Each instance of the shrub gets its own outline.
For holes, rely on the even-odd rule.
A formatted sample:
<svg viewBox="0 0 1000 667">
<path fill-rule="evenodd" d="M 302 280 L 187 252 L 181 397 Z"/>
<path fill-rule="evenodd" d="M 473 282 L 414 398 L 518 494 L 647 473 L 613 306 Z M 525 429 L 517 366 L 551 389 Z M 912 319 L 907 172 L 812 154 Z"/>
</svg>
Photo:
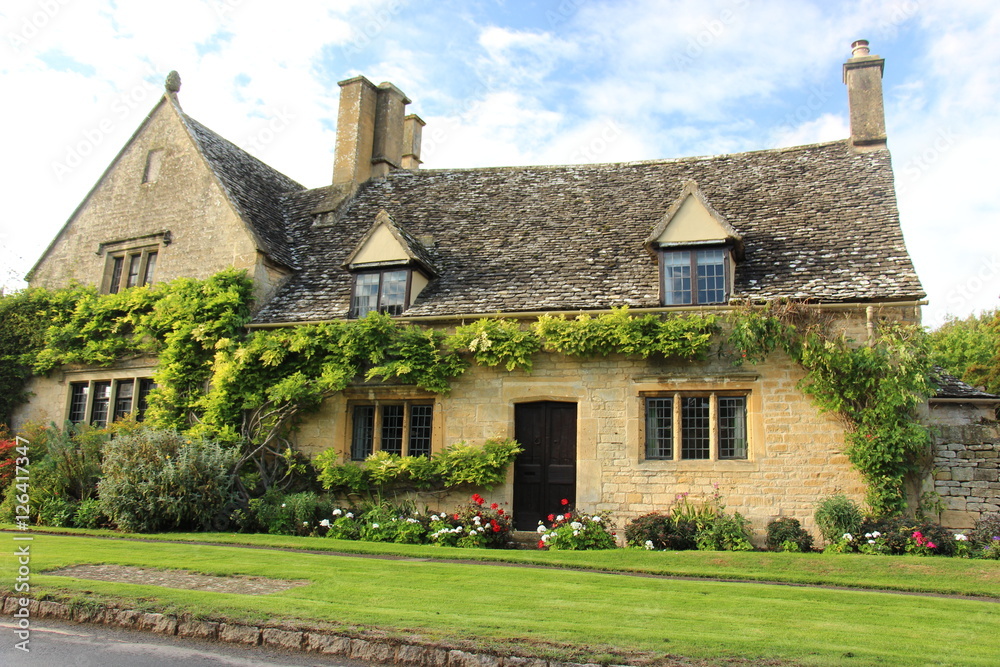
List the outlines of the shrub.
<svg viewBox="0 0 1000 667">
<path fill-rule="evenodd" d="M 697 548 L 696 538 L 698 530 L 695 520 L 676 518 L 669 514 L 655 512 L 638 517 L 627 524 L 625 530 L 626 541 L 628 545 L 658 550 L 692 550 Z"/>
<path fill-rule="evenodd" d="M 982 514 L 977 520 L 970 536 L 974 548 L 983 549 L 987 547 L 992 546 L 994 542 L 1000 542 L 995 538 L 1000 538 L 1000 512 Z"/>
<path fill-rule="evenodd" d="M 589 550 L 612 549 L 616 547 L 616 539 L 610 528 L 609 513 L 605 512 L 593 515 L 581 514 L 572 510 L 565 498 L 562 502 L 565 509 L 563 514 L 548 517 L 553 523 L 548 529 L 540 521 L 538 529 L 540 536 L 538 547 L 555 550 Z"/>
<path fill-rule="evenodd" d="M 699 550 L 733 551 L 749 551 L 754 550 L 751 541 L 750 522 L 737 512 L 731 515 L 723 513 L 718 514 L 710 524 L 699 531 L 697 538 L 697 546 Z"/>
<path fill-rule="evenodd" d="M 832 543 L 840 541 L 845 534 L 858 534 L 862 532 L 861 528 L 863 516 L 860 509 L 856 503 L 841 493 L 822 500 L 817 507 L 814 517 L 821 534 L 827 542 Z"/>
<path fill-rule="evenodd" d="M 802 528 L 798 520 L 791 517 L 781 517 L 770 522 L 767 527 L 767 546 L 770 550 L 779 551 L 808 552 L 812 550 L 813 538 L 806 530 Z"/>
<path fill-rule="evenodd" d="M 332 503 L 313 492 L 307 491 L 291 494 L 283 494 L 273 487 L 260 497 L 252 499 L 248 502 L 248 513 L 251 519 L 247 528 L 272 534 L 297 535 L 304 536 L 314 534 L 321 521 L 331 515 Z"/>
<path fill-rule="evenodd" d="M 331 513 L 332 519 L 326 520 L 328 523 L 326 536 L 334 539 L 355 540 L 359 539 L 360 535 L 360 522 L 354 511 L 335 508 Z"/>
<path fill-rule="evenodd" d="M 42 525 L 56 527 L 71 527 L 74 525 L 73 520 L 77 507 L 77 501 L 71 498 L 56 496 L 50 496 L 40 503 L 38 510 L 38 523 Z"/>
<path fill-rule="evenodd" d="M 187 438 L 173 431 L 142 428 L 120 435 L 107 443 L 104 449 L 104 475 L 99 484 L 100 509 L 121 529 L 133 532 L 149 532 L 184 529 L 217 529 L 228 523 L 235 502 L 234 483 L 234 468 L 239 455 L 237 450 L 224 448 L 214 442 L 198 438 Z"/>
<path fill-rule="evenodd" d="M 108 520 L 101 510 L 99 500 L 95 498 L 89 498 L 82 501 L 77 505 L 75 513 L 73 517 L 73 525 L 80 528 L 95 529 L 107 524 Z"/>
<path fill-rule="evenodd" d="M 429 541 L 440 546 L 455 546 L 469 548 L 507 548 L 510 544 L 512 525 L 510 514 L 496 503 L 487 506 L 484 499 L 477 493 L 472 495 L 470 503 L 460 506 L 452 514 L 442 513 L 435 514 L 430 517 L 428 537 Z"/>
</svg>

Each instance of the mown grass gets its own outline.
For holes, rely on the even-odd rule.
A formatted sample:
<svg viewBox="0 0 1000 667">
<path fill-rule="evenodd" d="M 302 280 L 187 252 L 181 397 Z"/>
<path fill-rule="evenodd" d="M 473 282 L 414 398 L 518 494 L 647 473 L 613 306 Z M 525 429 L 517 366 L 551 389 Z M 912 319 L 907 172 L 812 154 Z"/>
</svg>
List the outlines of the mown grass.
<svg viewBox="0 0 1000 667">
<path fill-rule="evenodd" d="M 843 577 L 855 566 L 859 575 L 847 585 L 876 581 L 881 587 L 905 589 L 913 577 L 933 578 L 935 571 L 949 581 L 943 588 L 960 588 L 961 578 L 982 580 L 963 588 L 978 591 L 1000 574 L 1000 563 L 948 559 L 884 558 L 785 554 L 653 553 L 630 550 L 582 553 L 489 552 L 350 543 L 322 539 L 238 536 L 242 541 L 287 548 L 355 547 L 410 556 L 399 560 L 197 544 L 178 539 L 165 543 L 110 540 L 34 533 L 31 562 L 33 591 L 109 597 L 207 616 L 259 621 L 289 619 L 354 628 L 371 628 L 445 641 L 469 641 L 481 647 L 582 659 L 624 660 L 626 656 L 662 657 L 668 654 L 715 660 L 737 657 L 816 665 L 997 665 L 996 637 L 1000 635 L 1000 606 L 997 602 L 791 586 L 664 579 L 562 569 L 499 567 L 485 563 L 455 563 L 442 558 L 496 557 L 544 564 L 626 571 L 683 569 L 705 576 L 728 577 L 744 568 L 763 579 L 803 578 L 812 570 L 820 577 Z M 43 571 L 84 562 L 186 569 L 216 575 L 239 574 L 310 580 L 311 585 L 265 596 L 235 595 L 83 580 L 47 575 Z M 4 551 L 4 571 L 14 572 L 13 549 Z M 198 533 L 198 540 L 222 538 Z M 896 584 L 887 587 L 894 569 Z"/>
<path fill-rule="evenodd" d="M 169 533 L 150 535 L 125 535 L 109 530 L 35 529 L 39 531 L 119 538 L 151 539 L 184 542 L 200 542 L 371 555 L 395 555 L 404 557 L 508 563 L 655 575 L 859 588 L 866 589 L 1000 598 L 1000 561 L 934 557 L 840 555 L 749 552 L 651 552 L 635 549 L 581 552 L 518 550 L 459 549 L 424 545 L 407 545 L 335 540 L 326 538 L 224 533 Z"/>
</svg>

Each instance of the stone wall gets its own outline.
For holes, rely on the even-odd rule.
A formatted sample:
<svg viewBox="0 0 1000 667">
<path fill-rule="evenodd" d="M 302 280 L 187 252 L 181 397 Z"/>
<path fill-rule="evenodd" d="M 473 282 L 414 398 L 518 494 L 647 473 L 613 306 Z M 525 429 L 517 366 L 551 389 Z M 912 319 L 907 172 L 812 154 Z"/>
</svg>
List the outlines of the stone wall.
<svg viewBox="0 0 1000 667">
<path fill-rule="evenodd" d="M 990 424 L 954 425 L 939 425 L 934 428 L 933 460 L 934 464 L 933 489 L 942 499 L 941 524 L 954 529 L 967 529 L 973 527 L 976 520 L 984 513 L 1000 512 L 1000 424 L 994 423 Z"/>
<path fill-rule="evenodd" d="M 690 501 L 703 502 L 718 490 L 729 511 L 738 511 L 751 520 L 759 539 L 772 518 L 791 515 L 815 533 L 813 515 L 817 502 L 840 491 L 861 503 L 865 485 L 844 454 L 844 429 L 835 416 L 821 413 L 796 387 L 803 371 L 782 353 L 777 353 L 763 365 L 735 368 L 722 358 L 703 363 L 668 363 L 613 357 L 585 360 L 556 355 L 537 355 L 531 374 L 473 366 L 452 384 L 450 395 L 436 397 L 401 387 L 359 386 L 327 400 L 319 412 L 309 417 L 296 434 L 296 446 L 313 455 L 332 446 L 347 459 L 350 440 L 349 408 L 353 400 L 434 399 L 433 451 L 460 440 L 479 443 L 490 437 L 513 437 L 516 404 L 537 401 L 563 401 L 577 404 L 577 506 L 584 511 L 611 511 L 620 529 L 627 520 L 647 512 L 668 509 L 680 494 L 690 494 Z M 728 391 L 748 392 L 749 457 L 745 460 L 647 460 L 644 455 L 643 393 L 657 391 Z M 512 472 L 506 485 L 484 495 L 492 502 L 513 502 Z M 451 505 L 430 503 L 432 509 L 449 509 Z"/>
</svg>

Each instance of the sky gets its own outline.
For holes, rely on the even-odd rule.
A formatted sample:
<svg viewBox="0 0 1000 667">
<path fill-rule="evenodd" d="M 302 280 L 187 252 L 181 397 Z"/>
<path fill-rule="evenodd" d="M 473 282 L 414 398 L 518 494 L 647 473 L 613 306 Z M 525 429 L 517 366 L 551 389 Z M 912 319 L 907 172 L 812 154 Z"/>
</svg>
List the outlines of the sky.
<svg viewBox="0 0 1000 667">
<path fill-rule="evenodd" d="M 0 127 L 0 180 L 7 192 L 0 220 L 0 283 L 10 290 L 24 286 L 22 279 L 159 99 L 167 72 L 177 70 L 183 79 L 179 99 L 188 114 L 308 188 L 330 183 L 340 81 L 356 75 L 396 84 L 413 100 L 407 110 L 424 118 L 423 168 L 614 162 L 722 154 L 838 140 L 850 136 L 842 65 L 854 40 L 865 38 L 886 61 L 883 81 L 887 129 L 904 236 L 929 300 L 923 319 L 930 326 L 1000 306 L 1000 14 L 992 0 L 853 2 L 814 0 L 289 0 L 280 4 L 258 0 L 6 0 L 0 8 Z"/>
</svg>

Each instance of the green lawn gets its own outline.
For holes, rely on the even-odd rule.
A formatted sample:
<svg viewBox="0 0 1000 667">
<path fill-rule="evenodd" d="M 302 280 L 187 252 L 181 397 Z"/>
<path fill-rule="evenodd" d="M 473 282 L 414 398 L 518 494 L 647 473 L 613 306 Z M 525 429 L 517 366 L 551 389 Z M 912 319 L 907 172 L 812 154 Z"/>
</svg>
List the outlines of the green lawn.
<svg viewBox="0 0 1000 667">
<path fill-rule="evenodd" d="M 1000 562 L 929 558 L 697 552 L 659 553 L 630 550 L 582 553 L 494 552 L 338 542 L 316 538 L 234 536 L 242 541 L 296 548 L 352 548 L 409 555 L 411 559 L 393 560 L 185 543 L 151 543 L 35 533 L 32 545 L 32 583 L 36 591 L 141 600 L 161 608 L 253 620 L 285 618 L 350 627 L 370 627 L 440 639 L 474 640 L 482 647 L 512 647 L 566 658 L 622 660 L 622 653 L 670 654 L 707 659 L 732 657 L 771 658 L 811 665 L 996 665 L 1000 618 L 1000 602 L 763 584 L 678 580 L 607 573 L 447 562 L 443 557 L 511 560 L 609 570 L 681 573 L 703 577 L 798 581 L 810 578 L 839 584 L 902 590 L 923 589 L 1000 596 Z M 310 585 L 267 596 L 231 595 L 45 576 L 43 570 L 79 563 L 109 563 L 188 569 L 211 574 L 248 574 L 310 580 Z M 13 549 L 5 549 L 4 571 L 14 571 Z M 224 536 L 200 534 L 188 538 L 219 540 Z M 575 655 L 568 646 L 583 647 Z"/>
</svg>

